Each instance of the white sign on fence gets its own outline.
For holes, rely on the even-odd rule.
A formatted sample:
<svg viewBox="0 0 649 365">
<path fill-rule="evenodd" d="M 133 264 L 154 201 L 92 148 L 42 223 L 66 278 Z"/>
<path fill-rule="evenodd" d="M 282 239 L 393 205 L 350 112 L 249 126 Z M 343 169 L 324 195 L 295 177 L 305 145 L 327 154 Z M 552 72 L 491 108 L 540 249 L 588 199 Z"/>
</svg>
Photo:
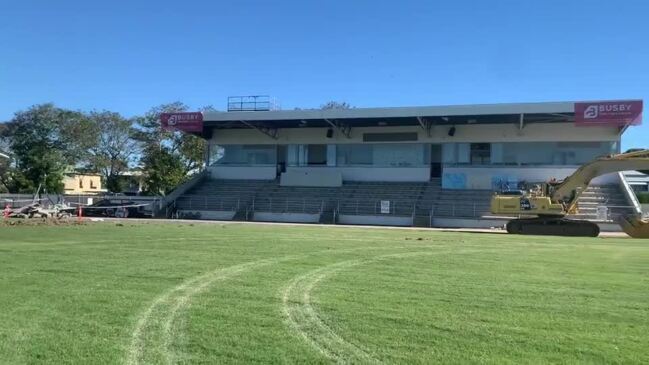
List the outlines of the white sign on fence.
<svg viewBox="0 0 649 365">
<path fill-rule="evenodd" d="M 605 206 L 598 206 L 597 209 L 597 219 L 600 220 L 608 220 L 608 208 Z"/>
<path fill-rule="evenodd" d="M 87 200 L 87 205 L 91 205 L 93 204 L 93 200 L 95 200 L 91 197 L 88 197 Z"/>
<path fill-rule="evenodd" d="M 382 214 L 390 214 L 390 201 L 388 200 L 381 200 L 380 203 L 380 210 Z"/>
</svg>

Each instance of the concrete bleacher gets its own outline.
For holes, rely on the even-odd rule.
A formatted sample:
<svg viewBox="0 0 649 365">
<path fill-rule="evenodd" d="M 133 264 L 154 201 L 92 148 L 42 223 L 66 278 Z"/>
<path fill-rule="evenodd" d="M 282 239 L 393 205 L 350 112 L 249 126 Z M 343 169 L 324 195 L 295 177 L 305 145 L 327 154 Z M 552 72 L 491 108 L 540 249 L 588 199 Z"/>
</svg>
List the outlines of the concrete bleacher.
<svg viewBox="0 0 649 365">
<path fill-rule="evenodd" d="M 411 217 L 417 202 L 424 198 L 432 202 L 434 196 L 430 192 L 438 189 L 428 183 L 351 182 L 346 182 L 340 187 L 308 187 L 282 186 L 276 181 L 246 180 L 214 180 L 206 179 L 177 199 L 175 205 L 175 210 L 184 213 L 214 211 L 245 211 L 244 216 L 249 218 L 253 212 L 321 214 L 332 220 L 334 211 L 339 215 L 386 215 Z M 389 201 L 389 213 L 381 213 L 381 201 Z"/>
<path fill-rule="evenodd" d="M 264 190 L 273 185 L 274 181 L 254 180 L 218 180 L 206 179 L 175 200 L 174 208 L 182 215 L 183 213 L 192 214 L 199 213 L 204 214 L 211 211 L 218 212 L 222 212 L 231 211 L 236 213 L 243 212 L 250 205 L 258 191 Z"/>
<path fill-rule="evenodd" d="M 442 189 L 440 180 L 436 179 L 426 182 L 346 182 L 341 187 L 313 187 L 281 186 L 277 180 L 219 180 L 205 179 L 176 200 L 175 209 L 181 213 L 194 214 L 199 213 L 203 217 L 211 216 L 209 212 L 230 212 L 231 219 L 248 220 L 263 214 L 265 220 L 272 220 L 275 214 L 310 216 L 309 220 L 325 223 L 334 223 L 340 217 L 364 216 L 367 222 L 375 221 L 379 224 L 390 224 L 389 217 L 402 218 L 399 223 L 420 226 L 431 226 L 433 217 L 478 219 L 492 215 L 490 211 L 490 201 L 492 192 L 488 190 L 450 190 Z M 597 220 L 597 206 L 608 205 L 611 215 L 622 214 L 629 211 L 623 194 L 617 185 L 591 186 L 583 194 L 579 202 L 580 213 L 573 218 Z M 389 208 L 385 203 L 382 210 L 382 201 L 389 201 Z"/>
<path fill-rule="evenodd" d="M 633 213 L 633 209 L 629 205 L 620 187 L 616 185 L 601 185 L 597 186 L 591 186 L 582 193 L 578 202 L 578 209 L 579 213 L 571 216 L 578 219 L 598 220 L 597 208 L 600 206 L 606 206 L 608 209 L 608 214 L 609 220 L 616 220 L 618 216 Z"/>
<path fill-rule="evenodd" d="M 253 200 L 251 209 L 255 211 L 280 212 L 316 213 L 335 209 L 339 214 L 376 215 L 381 215 L 381 200 L 390 201 L 390 215 L 412 216 L 413 208 L 428 184 L 424 183 L 401 183 L 359 182 L 346 182 L 340 187 L 305 187 L 283 186 L 277 184 L 257 193 Z"/>
<path fill-rule="evenodd" d="M 478 217 L 491 216 L 490 207 L 490 200 L 493 193 L 488 190 L 443 190 L 433 207 L 434 216 L 445 217 L 467 217 L 474 218 Z M 618 215 L 631 213 L 632 211 L 618 185 L 598 185 L 589 187 L 582 194 L 578 201 L 578 214 L 570 215 L 571 218 L 593 220 L 598 220 L 597 208 L 605 205 L 608 209 L 609 220 L 613 220 Z"/>
<path fill-rule="evenodd" d="M 337 205 L 336 207 L 338 214 L 361 215 L 377 215 L 388 214 L 398 216 L 412 216 L 416 204 L 426 189 L 427 183 L 400 183 L 378 182 L 347 182 L 341 187 L 337 198 Z M 381 201 L 389 201 L 389 207 L 384 208 L 390 213 L 382 213 L 381 206 Z"/>
<path fill-rule="evenodd" d="M 433 216 L 450 217 L 479 217 L 490 214 L 490 201 L 493 193 L 489 190 L 442 190 L 438 199 L 433 203 Z"/>
</svg>

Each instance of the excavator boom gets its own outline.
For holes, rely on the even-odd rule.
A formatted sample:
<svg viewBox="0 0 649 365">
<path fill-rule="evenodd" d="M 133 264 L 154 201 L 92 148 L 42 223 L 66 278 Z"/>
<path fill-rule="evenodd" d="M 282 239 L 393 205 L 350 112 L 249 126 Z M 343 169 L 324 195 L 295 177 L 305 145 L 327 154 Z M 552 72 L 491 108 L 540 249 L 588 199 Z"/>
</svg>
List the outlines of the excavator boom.
<svg viewBox="0 0 649 365">
<path fill-rule="evenodd" d="M 566 210 L 571 211 L 575 207 L 579 197 L 594 178 L 608 173 L 631 170 L 649 170 L 649 150 L 638 151 L 602 157 L 595 160 L 582 166 L 555 188 L 554 192 L 551 197 L 552 201 L 564 203 L 568 205 Z"/>
</svg>

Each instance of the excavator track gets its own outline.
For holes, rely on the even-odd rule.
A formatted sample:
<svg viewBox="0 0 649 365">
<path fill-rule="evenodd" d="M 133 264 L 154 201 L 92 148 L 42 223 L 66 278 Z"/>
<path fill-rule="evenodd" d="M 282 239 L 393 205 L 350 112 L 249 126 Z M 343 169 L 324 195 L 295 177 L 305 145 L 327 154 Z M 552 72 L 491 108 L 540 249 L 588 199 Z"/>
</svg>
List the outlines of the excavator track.
<svg viewBox="0 0 649 365">
<path fill-rule="evenodd" d="M 522 218 L 509 221 L 506 226 L 507 232 L 511 234 L 532 235 L 574 236 L 575 237 L 597 237 L 600 231 L 599 226 L 595 223 L 584 220 L 574 220 L 561 217 L 540 217 L 536 218 Z"/>
</svg>

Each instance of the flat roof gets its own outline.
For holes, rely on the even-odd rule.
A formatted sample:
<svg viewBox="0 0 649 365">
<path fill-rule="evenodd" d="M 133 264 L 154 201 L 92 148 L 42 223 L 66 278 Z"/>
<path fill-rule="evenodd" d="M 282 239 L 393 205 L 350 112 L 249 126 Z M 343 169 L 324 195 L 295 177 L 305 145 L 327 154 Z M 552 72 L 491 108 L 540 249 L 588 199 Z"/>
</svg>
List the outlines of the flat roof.
<svg viewBox="0 0 649 365">
<path fill-rule="evenodd" d="M 348 119 L 373 118 L 427 117 L 497 115 L 543 114 L 560 113 L 574 114 L 574 102 L 539 102 L 535 103 L 480 104 L 464 105 L 394 107 L 368 108 L 336 109 L 321 110 L 315 109 L 282 110 L 268 111 L 204 112 L 204 121 L 220 121 L 243 120 L 252 121 L 261 120 L 320 119 Z"/>
<path fill-rule="evenodd" d="M 263 128 L 322 128 L 334 125 L 350 127 L 433 125 L 490 124 L 502 124 L 519 123 L 523 114 L 523 123 L 574 123 L 574 109 L 576 101 L 563 101 L 561 102 L 512 103 L 459 105 L 365 108 L 339 109 L 310 109 L 254 111 L 203 112 L 204 127 L 214 129 Z"/>
</svg>

